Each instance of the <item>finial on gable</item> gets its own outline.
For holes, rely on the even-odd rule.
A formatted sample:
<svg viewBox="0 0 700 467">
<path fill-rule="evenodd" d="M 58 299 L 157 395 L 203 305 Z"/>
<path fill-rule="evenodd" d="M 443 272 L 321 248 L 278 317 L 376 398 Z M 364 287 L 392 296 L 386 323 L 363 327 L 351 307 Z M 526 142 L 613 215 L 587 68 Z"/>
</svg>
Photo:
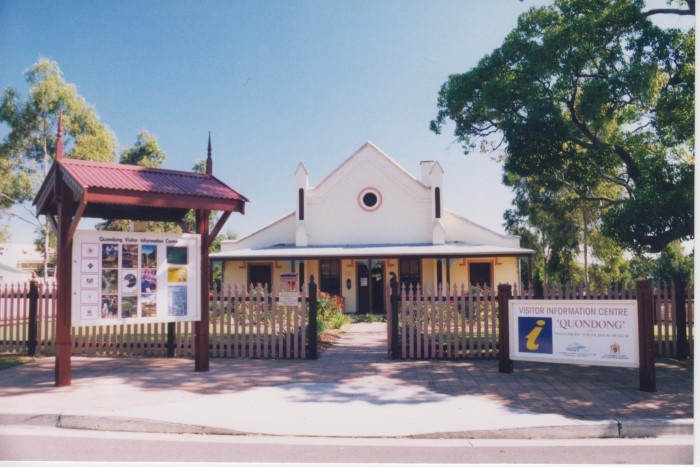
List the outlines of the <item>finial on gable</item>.
<svg viewBox="0 0 700 467">
<path fill-rule="evenodd" d="M 59 112 L 58 123 L 57 137 L 56 146 L 56 151 L 55 158 L 58 160 L 62 159 L 63 155 L 63 142 L 62 135 L 63 131 L 62 116 L 62 111 Z"/>
<path fill-rule="evenodd" d="M 212 175 L 213 173 L 212 150 L 211 149 L 211 132 L 209 132 L 208 144 L 207 151 L 206 170 L 206 174 L 208 175 Z"/>
</svg>

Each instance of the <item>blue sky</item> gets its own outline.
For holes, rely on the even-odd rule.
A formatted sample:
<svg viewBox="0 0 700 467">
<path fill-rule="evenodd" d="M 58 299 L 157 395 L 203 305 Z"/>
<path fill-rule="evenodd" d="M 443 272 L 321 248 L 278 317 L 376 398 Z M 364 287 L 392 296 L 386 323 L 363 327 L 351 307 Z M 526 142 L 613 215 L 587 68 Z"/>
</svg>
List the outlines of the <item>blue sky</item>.
<svg viewBox="0 0 700 467">
<path fill-rule="evenodd" d="M 242 236 L 294 210 L 294 171 L 301 161 L 308 169 L 313 186 L 369 139 L 417 177 L 421 160 L 439 160 L 446 172 L 443 186 L 445 207 L 489 228 L 502 232 L 502 216 L 513 196 L 501 183 L 501 166 L 484 154 L 464 155 L 448 128 L 444 135 L 434 135 L 427 127 L 436 114 L 437 92 L 450 73 L 465 72 L 499 45 L 515 24 L 520 13 L 550 1 L 487 0 L 207 1 L 153 0 L 85 1 L 0 0 L 0 87 L 14 86 L 25 98 L 27 93 L 23 72 L 43 56 L 58 62 L 66 81 L 73 84 L 116 135 L 121 150 L 133 145 L 142 128 L 156 136 L 167 157 L 164 168 L 187 171 L 206 154 L 207 134 L 211 130 L 215 175 L 250 199 L 245 216 L 233 215 L 224 229 Z M 13 221 L 12 241 L 25 241 L 28 226 Z"/>
</svg>

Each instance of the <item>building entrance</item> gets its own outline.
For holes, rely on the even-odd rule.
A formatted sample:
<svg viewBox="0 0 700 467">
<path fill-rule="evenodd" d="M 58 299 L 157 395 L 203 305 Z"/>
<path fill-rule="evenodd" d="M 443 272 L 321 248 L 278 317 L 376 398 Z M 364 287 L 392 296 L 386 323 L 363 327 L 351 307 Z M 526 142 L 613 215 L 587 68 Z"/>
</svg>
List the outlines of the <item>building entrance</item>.
<svg viewBox="0 0 700 467">
<path fill-rule="evenodd" d="M 385 313 L 384 286 L 385 266 L 383 260 L 360 260 L 356 262 L 357 298 L 357 313 Z"/>
</svg>

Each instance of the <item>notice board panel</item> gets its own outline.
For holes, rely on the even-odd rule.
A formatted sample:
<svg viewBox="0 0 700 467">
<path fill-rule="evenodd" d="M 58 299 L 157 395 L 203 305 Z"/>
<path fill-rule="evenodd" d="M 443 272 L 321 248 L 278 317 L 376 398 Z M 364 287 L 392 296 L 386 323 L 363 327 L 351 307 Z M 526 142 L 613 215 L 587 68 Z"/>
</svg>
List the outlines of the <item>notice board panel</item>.
<svg viewBox="0 0 700 467">
<path fill-rule="evenodd" d="M 639 367 L 639 346 L 637 300 L 509 300 L 510 355 L 513 360 L 629 367 Z"/>
<path fill-rule="evenodd" d="M 77 326 L 84 325 L 133 324 L 183 321 L 196 321 L 200 319 L 200 236 L 192 234 L 174 234 L 142 232 L 77 231 L 73 237 L 72 260 L 72 323 Z"/>
</svg>

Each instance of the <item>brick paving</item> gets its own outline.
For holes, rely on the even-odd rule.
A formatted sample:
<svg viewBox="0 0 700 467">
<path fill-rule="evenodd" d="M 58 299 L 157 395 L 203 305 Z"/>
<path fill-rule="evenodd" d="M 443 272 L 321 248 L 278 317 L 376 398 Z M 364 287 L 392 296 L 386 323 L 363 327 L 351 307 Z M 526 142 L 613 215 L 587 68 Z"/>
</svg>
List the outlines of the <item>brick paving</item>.
<svg viewBox="0 0 700 467">
<path fill-rule="evenodd" d="M 105 394 L 99 402 L 101 408 L 119 407 L 123 402 L 109 396 L 119 394 L 117 387 L 127 384 L 138 394 L 140 404 L 181 400 L 183 394 L 224 394 L 256 388 L 298 383 L 341 383 L 345 385 L 395 385 L 412 388 L 418 403 L 448 396 L 477 395 L 508 408 L 543 414 L 557 414 L 578 420 L 643 419 L 693 419 L 693 364 L 666 359 L 656 361 L 657 391 L 653 393 L 640 392 L 638 370 L 624 368 L 516 362 L 513 374 L 499 374 L 497 360 L 425 361 L 391 361 L 386 351 L 386 325 L 381 323 L 358 323 L 350 326 L 338 341 L 316 360 L 211 359 L 209 372 L 195 373 L 193 361 L 182 359 L 73 357 L 73 386 L 66 388 L 54 388 L 53 383 L 54 358 L 45 358 L 30 364 L 5 370 L 0 381 L 0 398 L 11 397 L 19 403 L 42 405 L 46 393 L 61 394 L 65 409 L 82 406 L 86 397 L 92 397 L 96 384 Z M 383 394 L 376 403 L 391 402 L 391 394 Z M 349 397 L 344 393 L 323 395 L 329 397 Z"/>
</svg>

